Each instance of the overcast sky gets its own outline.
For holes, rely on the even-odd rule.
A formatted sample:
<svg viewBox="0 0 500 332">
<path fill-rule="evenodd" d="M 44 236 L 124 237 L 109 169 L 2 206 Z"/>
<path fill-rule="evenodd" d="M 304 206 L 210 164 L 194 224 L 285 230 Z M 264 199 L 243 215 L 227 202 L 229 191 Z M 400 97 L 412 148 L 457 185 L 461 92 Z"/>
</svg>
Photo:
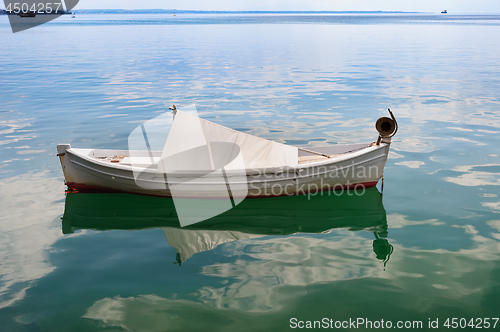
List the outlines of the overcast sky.
<svg viewBox="0 0 500 332">
<path fill-rule="evenodd" d="M 205 10 L 320 10 L 343 11 L 347 10 L 362 11 L 382 10 L 387 11 L 404 11 L 439 12 L 446 8 L 450 14 L 459 13 L 500 13 L 500 0 L 187 0 L 183 1 L 163 0 L 80 0 L 75 9 L 182 9 Z"/>
</svg>

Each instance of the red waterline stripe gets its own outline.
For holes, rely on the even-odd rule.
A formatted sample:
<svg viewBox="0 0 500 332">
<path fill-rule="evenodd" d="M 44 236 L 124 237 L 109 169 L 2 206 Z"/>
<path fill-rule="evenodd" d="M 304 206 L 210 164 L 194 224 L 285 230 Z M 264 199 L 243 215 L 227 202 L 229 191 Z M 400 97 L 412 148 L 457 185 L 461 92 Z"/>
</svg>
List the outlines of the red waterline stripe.
<svg viewBox="0 0 500 332">
<path fill-rule="evenodd" d="M 271 195 L 267 195 L 249 196 L 243 197 L 244 199 L 263 198 L 279 197 L 288 196 L 292 196 L 308 194 L 313 195 L 319 192 L 327 191 L 340 191 L 353 189 L 357 189 L 361 186 L 366 189 L 373 187 L 377 185 L 378 181 L 373 181 L 369 182 L 359 183 L 354 184 L 344 185 L 338 185 L 334 186 L 333 190 L 327 188 L 323 188 L 320 190 L 308 192 L 300 192 L 291 194 Z M 69 188 L 78 189 L 78 192 L 69 192 L 72 193 L 124 193 L 140 195 L 146 196 L 163 197 L 172 197 L 169 196 L 150 194 L 133 192 L 122 190 L 108 188 L 90 185 L 71 182 L 67 182 L 66 184 Z M 204 199 L 225 199 L 225 197 L 218 197 L 196 196 L 192 196 L 188 197 L 183 197 L 181 198 Z M 238 199 L 242 197 L 232 197 Z"/>
</svg>

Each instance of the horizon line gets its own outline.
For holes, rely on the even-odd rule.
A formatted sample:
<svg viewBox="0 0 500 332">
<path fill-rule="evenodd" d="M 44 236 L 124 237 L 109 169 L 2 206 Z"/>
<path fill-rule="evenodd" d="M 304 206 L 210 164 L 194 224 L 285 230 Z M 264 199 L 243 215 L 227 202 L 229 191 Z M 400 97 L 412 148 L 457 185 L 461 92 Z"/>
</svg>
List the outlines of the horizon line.
<svg viewBox="0 0 500 332">
<path fill-rule="evenodd" d="M 207 10 L 185 9 L 140 9 L 138 8 L 134 9 L 108 8 L 106 9 L 72 9 L 72 11 L 159 11 L 173 13 L 189 12 L 192 13 L 433 13 L 431 12 L 407 11 L 374 10 L 344 10 L 340 11 L 324 10 Z"/>
</svg>

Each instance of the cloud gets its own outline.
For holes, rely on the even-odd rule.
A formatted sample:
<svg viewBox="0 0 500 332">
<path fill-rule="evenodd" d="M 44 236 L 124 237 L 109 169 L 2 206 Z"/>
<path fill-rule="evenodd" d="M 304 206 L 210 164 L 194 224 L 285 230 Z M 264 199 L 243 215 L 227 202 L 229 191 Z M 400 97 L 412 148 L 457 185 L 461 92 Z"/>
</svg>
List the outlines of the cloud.
<svg viewBox="0 0 500 332">
<path fill-rule="evenodd" d="M 47 172 L 30 172 L 18 176 L 1 180 L 0 209 L 2 216 L 0 226 L 0 254 L 1 260 L 0 269 L 0 308 L 9 306 L 24 298 L 26 290 L 32 286 L 34 281 L 43 277 L 55 269 L 48 259 L 48 252 L 52 244 L 62 236 L 60 224 L 56 218 L 61 215 L 63 210 L 62 193 L 64 189 L 62 182 L 58 179 L 47 177 Z"/>
<path fill-rule="evenodd" d="M 128 331 L 145 330 L 149 331 L 215 329 L 222 331 L 270 329 L 267 324 L 281 317 L 287 317 L 279 324 L 286 326 L 288 320 L 295 313 L 304 311 L 303 304 L 328 299 L 328 308 L 343 306 L 342 314 L 348 317 L 372 308 L 373 302 L 366 299 L 367 291 L 373 297 L 384 296 L 385 319 L 398 319 L 406 314 L 413 318 L 416 314 L 439 314 L 439 307 L 462 313 L 479 311 L 484 297 L 495 283 L 491 272 L 498 268 L 500 241 L 479 236 L 471 224 L 462 228 L 474 241 L 473 248 L 451 251 L 442 249 L 428 250 L 409 248 L 394 243 L 394 253 L 385 271 L 380 261 L 375 260 L 370 240 L 360 236 L 358 232 L 337 231 L 330 236 L 320 238 L 305 236 L 255 239 L 226 243 L 223 247 L 225 256 L 245 258 L 229 262 L 208 264 L 202 268 L 201 274 L 223 281 L 220 286 L 203 286 L 186 298 L 180 299 L 176 293 L 169 299 L 154 294 L 138 295 L 125 298 L 118 296 L 100 299 L 89 308 L 83 317 L 99 321 L 107 327 L 120 327 Z M 344 296 L 365 301 L 354 307 Z M 490 224 L 496 227 L 498 223 L 494 221 Z M 408 220 L 406 224 L 416 224 Z"/>
<path fill-rule="evenodd" d="M 461 175 L 456 177 L 446 177 L 445 180 L 446 181 L 457 184 L 463 186 L 475 186 L 496 185 L 500 185 L 500 174 L 495 171 L 492 171 L 488 168 L 500 168 L 500 164 L 486 164 L 482 165 L 458 166 L 452 169 L 452 171 L 460 172 L 465 173 Z"/>
</svg>

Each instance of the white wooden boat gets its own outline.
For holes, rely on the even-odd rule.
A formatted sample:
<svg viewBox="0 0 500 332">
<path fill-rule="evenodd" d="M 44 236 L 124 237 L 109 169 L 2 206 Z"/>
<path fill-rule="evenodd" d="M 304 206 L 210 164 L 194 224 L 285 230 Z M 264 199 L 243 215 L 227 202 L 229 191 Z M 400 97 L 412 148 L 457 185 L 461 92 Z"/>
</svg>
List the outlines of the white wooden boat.
<svg viewBox="0 0 500 332">
<path fill-rule="evenodd" d="M 383 117 L 378 120 L 376 126 L 380 134 L 377 141 L 356 144 L 332 145 L 322 147 L 300 148 L 267 140 L 230 129 L 177 110 L 174 105 L 174 118 L 162 151 L 150 148 L 144 126 L 138 128 L 139 136 L 145 140 L 139 144 L 129 138 L 129 150 L 114 150 L 74 148 L 67 144 L 59 144 L 57 147 L 67 186 L 74 189 L 112 191 L 180 198 L 229 198 L 233 207 L 247 197 L 265 197 L 315 193 L 328 190 L 360 190 L 375 186 L 382 177 L 390 146 L 391 138 L 397 131 L 397 123 L 389 109 L 392 118 Z M 144 150 L 132 149 L 130 145 L 142 145 Z"/>
</svg>

